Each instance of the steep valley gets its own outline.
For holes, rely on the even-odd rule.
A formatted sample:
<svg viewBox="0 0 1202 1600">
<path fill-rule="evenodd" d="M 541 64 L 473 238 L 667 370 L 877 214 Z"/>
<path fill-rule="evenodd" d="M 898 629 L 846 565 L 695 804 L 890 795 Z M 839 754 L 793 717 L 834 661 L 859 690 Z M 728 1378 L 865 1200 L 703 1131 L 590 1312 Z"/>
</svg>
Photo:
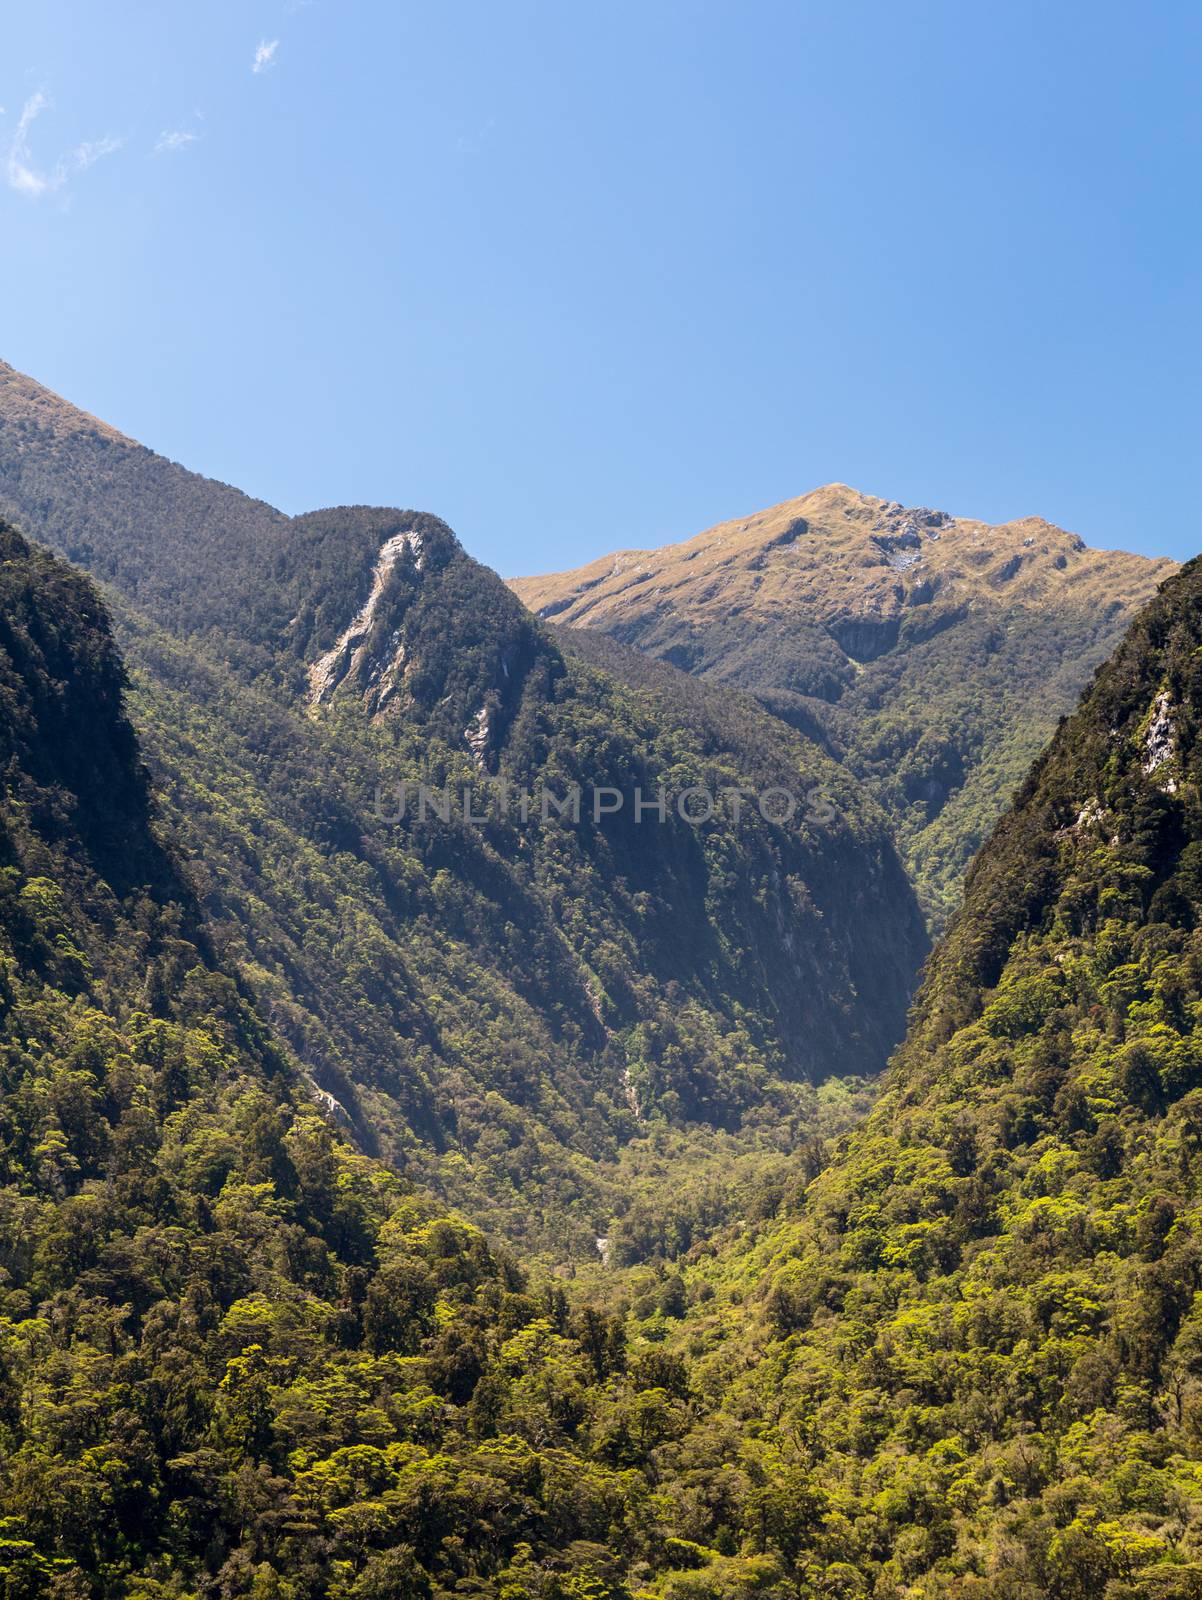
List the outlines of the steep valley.
<svg viewBox="0 0 1202 1600">
<path fill-rule="evenodd" d="M 1065 721 L 969 872 L 964 905 L 933 958 L 882 1098 L 815 1180 L 798 1170 L 771 1211 L 709 1240 L 690 1257 L 682 1296 L 690 1308 L 673 1346 L 689 1356 L 695 1389 L 719 1402 L 749 1470 L 769 1453 L 779 1475 L 777 1551 L 788 1567 L 839 1593 L 1018 1600 L 1031 1596 L 1182 1600 L 1202 1592 L 1202 1167 L 1198 1132 L 1202 1106 L 1202 722 L 1202 565 L 1192 561 L 1140 615 L 1072 718 Z M 739 1579 L 715 1556 L 714 1593 Z"/>
<path fill-rule="evenodd" d="M 291 519 L 167 463 L 7 369 L 0 385 L 0 496 L 27 529 L 105 578 L 133 679 L 131 709 L 215 938 L 336 1115 L 345 1117 L 362 1143 L 525 1249 L 586 1259 L 630 1202 L 640 1141 L 661 1125 L 679 1149 L 682 1182 L 717 1129 L 754 1170 L 807 1137 L 845 1127 L 899 1037 L 926 939 L 916 903 L 878 810 L 816 743 L 744 699 L 667 670 L 650 683 L 637 657 L 594 662 L 543 627 L 430 516 L 352 506 Z M 531 793 L 603 786 L 628 797 L 623 814 L 601 820 L 488 814 L 480 827 L 450 814 L 390 816 L 397 782 L 455 791 L 504 783 Z M 820 799 L 786 827 L 748 810 L 691 825 L 676 812 L 635 825 L 630 798 L 665 790 L 778 789 Z"/>
</svg>

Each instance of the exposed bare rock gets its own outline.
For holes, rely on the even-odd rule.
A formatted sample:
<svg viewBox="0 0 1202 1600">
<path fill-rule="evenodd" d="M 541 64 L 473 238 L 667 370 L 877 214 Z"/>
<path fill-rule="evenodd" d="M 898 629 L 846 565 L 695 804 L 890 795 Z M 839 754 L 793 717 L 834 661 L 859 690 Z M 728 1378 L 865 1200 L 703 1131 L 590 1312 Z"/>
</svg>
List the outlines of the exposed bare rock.
<svg viewBox="0 0 1202 1600">
<path fill-rule="evenodd" d="M 1151 777 L 1173 759 L 1176 753 L 1176 732 L 1173 717 L 1172 699 L 1168 691 L 1164 690 L 1157 695 L 1153 705 L 1152 714 L 1144 735 L 1144 752 L 1141 763 L 1143 775 Z M 1176 780 L 1168 775 L 1163 786 L 1171 793 L 1176 791 Z"/>
<path fill-rule="evenodd" d="M 346 1108 L 332 1093 L 323 1089 L 309 1078 L 308 1085 L 313 1098 L 327 1116 L 333 1121 L 347 1128 L 354 1128 L 353 1120 Z"/>
<path fill-rule="evenodd" d="M 487 706 L 481 706 L 464 732 L 464 739 L 472 753 L 477 766 L 484 769 L 491 740 L 490 712 Z"/>
<path fill-rule="evenodd" d="M 412 549 L 420 569 L 422 558 L 421 534 L 415 531 L 404 531 L 391 536 L 380 549 L 374 569 L 371 588 L 367 601 L 333 647 L 309 667 L 310 699 L 314 705 L 325 703 L 346 678 L 360 676 L 366 667 L 368 679 L 376 688 L 375 701 L 378 709 L 395 692 L 403 664 L 403 651 L 397 654 L 398 636 L 393 636 L 390 650 L 373 663 L 367 660 L 370 638 L 389 577 L 406 549 Z"/>
</svg>

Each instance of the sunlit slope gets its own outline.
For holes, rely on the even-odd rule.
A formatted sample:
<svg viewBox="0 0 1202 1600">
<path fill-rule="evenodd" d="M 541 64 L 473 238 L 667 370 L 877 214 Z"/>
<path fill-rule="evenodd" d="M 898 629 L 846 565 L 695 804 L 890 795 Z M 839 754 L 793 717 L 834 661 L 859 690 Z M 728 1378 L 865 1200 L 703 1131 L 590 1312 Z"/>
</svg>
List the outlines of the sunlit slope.
<svg viewBox="0 0 1202 1600">
<path fill-rule="evenodd" d="M 843 1593 L 1006 1600 L 1035 1596 L 1193 1597 L 1202 1585 L 1202 738 L 1202 567 L 1195 561 L 1165 585 L 1063 727 L 969 872 L 965 904 L 933 959 L 881 1101 L 813 1183 L 802 1170 L 772 1217 L 698 1253 L 691 1277 L 694 1380 L 740 1429 L 779 1452 L 810 1499 L 790 1560 L 807 1572 L 846 1562 Z"/>
</svg>

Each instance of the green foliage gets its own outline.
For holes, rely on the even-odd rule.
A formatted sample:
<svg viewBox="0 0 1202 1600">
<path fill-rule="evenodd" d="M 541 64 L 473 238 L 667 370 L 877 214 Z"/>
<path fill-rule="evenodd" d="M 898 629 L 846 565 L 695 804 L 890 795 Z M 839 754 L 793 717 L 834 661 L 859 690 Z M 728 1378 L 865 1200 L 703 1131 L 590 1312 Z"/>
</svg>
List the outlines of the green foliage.
<svg viewBox="0 0 1202 1600">
<path fill-rule="evenodd" d="M 765 1537 L 793 1570 L 816 1574 L 844 1563 L 847 1593 L 987 1597 L 1192 1595 L 1202 1579 L 1202 1323 L 1202 919 L 1195 872 L 1202 832 L 1202 569 L 1195 563 L 1165 587 L 1056 740 L 970 874 L 965 905 L 933 961 L 883 1099 L 795 1206 L 694 1257 L 684 1277 L 692 1311 L 668 1345 L 690 1353 L 692 1391 L 709 1395 L 738 1430 L 740 1455 L 787 1449 L 821 1487 L 822 1503 L 789 1547 L 787 1532 Z"/>
<path fill-rule="evenodd" d="M 899 847 L 933 928 L 943 928 L 959 903 L 965 871 L 1062 716 L 1072 708 L 1095 667 L 1117 643 L 1130 616 L 1118 587 L 1106 603 L 1092 592 L 1084 601 L 1042 608 L 1000 602 L 952 615 L 927 637 L 901 638 L 896 648 L 867 664 L 832 706 L 815 708 L 836 755 L 861 779 L 895 824 Z"/>
<path fill-rule="evenodd" d="M 792 834 L 674 826 L 654 853 L 638 837 L 543 825 L 526 845 L 502 822 L 475 834 L 407 821 L 367 830 L 359 787 L 385 758 L 403 776 L 472 771 L 460 734 L 482 689 L 493 696 L 486 764 L 518 781 L 721 779 L 827 767 L 786 731 L 663 672 L 554 646 L 427 522 L 426 561 L 388 579 L 386 631 L 419 666 L 400 717 L 365 714 L 377 677 L 354 668 L 329 706 L 305 708 L 305 669 L 365 595 L 335 558 L 341 513 L 314 520 L 270 565 L 227 666 L 193 637 L 185 646 L 130 611 L 143 712 L 204 906 L 174 864 L 121 710 L 121 669 L 91 590 L 5 531 L 0 659 L 0 1571 L 9 1600 L 365 1600 L 502 1594 L 516 1600 L 812 1600 L 831 1595 L 889 1600 L 1198 1600 L 1202 1577 L 1202 565 L 1170 582 L 1057 737 L 969 874 L 965 904 L 934 958 L 883 1096 L 860 1128 L 842 1133 L 862 1093 L 854 1081 L 813 1089 L 786 1044 L 802 1027 L 771 937 L 821 911 L 799 975 L 846 996 L 855 963 L 898 949 L 851 939 L 851 925 L 890 900 L 890 859 L 870 814 L 850 811 Z M 581 1238 L 604 1221 L 606 1254 L 570 1284 L 531 1277 L 478 1230 L 336 1133 L 304 1089 L 305 1070 L 346 1091 L 351 1120 L 401 1165 L 518 1233 L 523 1205 Z M 368 552 L 396 521 L 355 510 L 344 525 Z M 868 902 L 847 895 L 847 861 L 870 862 Z M 437 649 L 440 596 L 460 621 L 450 651 Z"/>
<path fill-rule="evenodd" d="M 938 513 L 908 513 L 923 528 L 921 554 L 914 534 L 915 566 L 889 572 L 877 542 L 881 506 L 847 490 L 831 505 L 828 491 L 818 491 L 817 525 L 780 544 L 756 542 L 751 521 L 684 544 L 646 553 L 628 576 L 622 559 L 550 578 L 519 580 L 518 587 L 548 618 L 567 613 L 577 624 L 573 637 L 594 629 L 716 684 L 746 690 L 779 717 L 817 741 L 871 794 L 888 818 L 930 926 L 942 930 L 959 902 L 965 870 L 1062 716 L 1073 709 L 1092 672 L 1117 644 L 1137 605 L 1151 594 L 1157 569 L 1135 557 L 1091 551 L 1045 524 L 986 530 L 971 542 L 939 533 Z"/>
</svg>

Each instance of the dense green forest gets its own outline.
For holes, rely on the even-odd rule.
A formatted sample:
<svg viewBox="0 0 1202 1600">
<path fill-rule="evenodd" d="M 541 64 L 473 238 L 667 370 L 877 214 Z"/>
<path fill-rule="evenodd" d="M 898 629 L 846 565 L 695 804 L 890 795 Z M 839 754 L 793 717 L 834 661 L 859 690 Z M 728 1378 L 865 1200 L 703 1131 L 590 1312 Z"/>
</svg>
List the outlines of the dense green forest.
<svg viewBox="0 0 1202 1600">
<path fill-rule="evenodd" d="M 648 1453 L 684 1410 L 680 1364 L 630 1348 L 621 1319 L 567 1302 L 561 1289 L 531 1284 L 515 1263 L 337 1134 L 305 1093 L 294 1061 L 272 1041 L 235 980 L 207 948 L 196 907 L 159 821 L 121 701 L 123 674 L 94 590 L 0 524 L 0 1161 L 0 1591 L 10 1600 L 96 1596 L 382 1597 L 506 1591 L 516 1596 L 621 1593 L 628 1562 L 671 1563 L 671 1534 L 658 1518 Z"/>
<path fill-rule="evenodd" d="M 4 747 L 0 1023 L 4 1171 L 0 1329 L 0 1564 L 9 1596 L 590 1596 L 715 1600 L 752 1595 L 1187 1600 L 1202 1592 L 1197 1105 L 1202 1089 L 1202 960 L 1198 948 L 1202 566 L 1190 567 L 1155 601 L 1055 742 L 971 873 L 965 905 L 934 960 L 885 1094 L 862 1127 L 828 1149 L 811 1144 L 741 1183 L 737 1224 L 719 1204 L 691 1238 L 687 1204 L 674 1238 L 632 1205 L 597 1294 L 535 1277 L 351 1143 L 312 1104 L 300 1067 L 210 942 L 121 710 L 123 675 L 94 591 L 5 529 L 0 557 L 0 688 Z"/>
<path fill-rule="evenodd" d="M 829 963 L 823 1011 L 803 1010 L 822 970 L 790 987 L 784 952 L 778 974 L 748 965 L 751 929 L 773 946 L 782 912 L 768 875 L 780 868 L 803 873 L 827 951 L 865 901 L 840 894 L 839 853 L 825 862 L 798 834 L 754 820 L 738 837 L 722 817 L 705 829 L 700 848 L 683 824 L 580 835 L 566 824 L 480 830 L 431 818 L 364 830 L 361 818 L 380 771 L 420 773 L 433 748 L 467 781 L 463 756 L 381 730 L 370 745 L 357 712 L 281 718 L 275 706 L 161 637 L 143 636 L 133 701 L 156 769 L 165 778 L 164 803 L 191 860 L 190 873 L 228 953 L 246 974 L 265 1012 L 351 1119 L 362 1140 L 510 1236 L 542 1249 L 549 1238 L 587 1254 L 629 1191 L 614 1165 L 624 1144 L 657 1122 L 698 1127 L 695 1149 L 719 1126 L 741 1135 L 748 1149 L 781 1150 L 822 1126 L 846 1126 L 845 1098 L 819 1097 L 798 1066 L 822 1077 L 821 1042 L 853 1071 L 871 1067 L 848 1016 L 846 1042 L 836 1039 L 845 994 L 858 982 L 869 994 L 892 982 L 895 1015 L 905 1000 L 905 974 L 876 919 L 862 942 L 880 971 L 848 974 Z M 533 757 L 559 791 L 582 771 L 591 739 L 609 765 L 639 760 L 649 714 L 664 721 L 640 691 L 620 700 L 611 681 L 565 662 L 552 753 Z M 656 766 L 724 782 L 745 780 L 748 772 L 706 752 L 704 713 L 699 728 L 654 733 Z M 790 746 L 761 715 L 768 772 L 789 773 Z M 514 730 L 506 770 L 543 731 L 533 716 Z M 905 893 L 898 868 L 885 853 L 876 891 Z M 739 884 L 717 901 L 721 863 Z M 852 850 L 862 846 L 840 814 L 836 827 Z M 221 700 L 220 737 L 206 708 Z M 791 1063 L 778 1041 L 797 1041 Z M 614 872 L 613 850 L 630 852 Z"/>
</svg>

